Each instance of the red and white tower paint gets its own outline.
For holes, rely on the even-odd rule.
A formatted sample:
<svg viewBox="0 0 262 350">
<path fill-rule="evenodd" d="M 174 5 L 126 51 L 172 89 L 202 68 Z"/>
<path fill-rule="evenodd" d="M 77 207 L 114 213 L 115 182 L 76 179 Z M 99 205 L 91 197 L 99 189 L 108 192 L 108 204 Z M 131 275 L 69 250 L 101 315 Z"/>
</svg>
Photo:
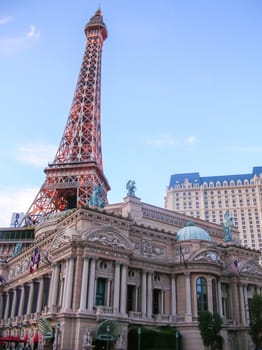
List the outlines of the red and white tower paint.
<svg viewBox="0 0 262 350">
<path fill-rule="evenodd" d="M 104 201 L 107 202 L 107 192 L 111 189 L 103 172 L 101 142 L 101 121 L 100 108 L 101 86 L 101 62 L 103 42 L 107 37 L 107 30 L 103 20 L 102 12 L 99 8 L 85 27 L 85 33 L 87 38 L 86 47 L 79 75 L 71 108 L 62 139 L 54 160 L 45 170 L 46 178 L 40 190 L 27 213 L 27 217 L 29 217 L 35 222 L 39 222 L 41 218 L 51 213 L 73 208 L 87 205 L 94 188 L 102 185 Z"/>
</svg>

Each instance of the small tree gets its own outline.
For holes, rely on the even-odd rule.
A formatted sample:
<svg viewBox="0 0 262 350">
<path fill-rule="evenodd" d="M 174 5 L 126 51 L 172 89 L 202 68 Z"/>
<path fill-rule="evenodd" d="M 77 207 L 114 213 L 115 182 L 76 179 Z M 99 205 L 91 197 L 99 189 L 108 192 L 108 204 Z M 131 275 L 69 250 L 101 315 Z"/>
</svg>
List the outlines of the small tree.
<svg viewBox="0 0 262 350">
<path fill-rule="evenodd" d="M 211 350 L 214 350 L 217 343 L 221 343 L 221 337 L 219 333 L 222 327 L 222 323 L 223 323 L 221 316 L 217 313 L 216 312 L 212 314 L 211 312 L 207 311 L 203 311 L 199 313 L 199 319 L 198 328 L 199 328 L 203 343 L 205 347 L 211 346 Z"/>
<path fill-rule="evenodd" d="M 251 301 L 250 308 L 251 317 L 250 324 L 250 328 L 249 333 L 257 349 L 258 348 L 262 346 L 262 296 L 256 294 Z"/>
</svg>

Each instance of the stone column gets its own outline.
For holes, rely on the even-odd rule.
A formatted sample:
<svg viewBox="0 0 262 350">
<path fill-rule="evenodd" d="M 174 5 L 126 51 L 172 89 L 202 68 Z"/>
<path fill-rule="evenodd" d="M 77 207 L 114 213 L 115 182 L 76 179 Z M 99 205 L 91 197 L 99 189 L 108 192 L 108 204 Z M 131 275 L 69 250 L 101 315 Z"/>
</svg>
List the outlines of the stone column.
<svg viewBox="0 0 262 350">
<path fill-rule="evenodd" d="M 69 263 L 69 259 L 67 259 L 65 263 L 66 267 L 65 265 L 65 274 L 63 287 L 62 302 L 62 309 L 65 310 L 66 308 L 66 300 L 68 284 L 68 277 Z"/>
<path fill-rule="evenodd" d="M 120 286 L 120 264 L 121 263 L 117 262 L 115 264 L 115 270 L 114 283 L 114 287 L 113 304 L 113 313 L 119 313 L 119 304 Z"/>
<path fill-rule="evenodd" d="M 37 313 L 41 313 L 42 309 L 43 301 L 44 285 L 44 278 L 43 276 L 40 280 L 39 287 L 39 293 L 37 301 L 37 310 L 36 308 Z"/>
<path fill-rule="evenodd" d="M 88 309 L 89 311 L 93 311 L 94 304 L 94 300 L 95 284 L 95 274 L 96 262 L 95 258 L 93 258 L 91 259 L 90 274 L 89 284 L 88 297 Z"/>
<path fill-rule="evenodd" d="M 145 317 L 147 312 L 147 290 L 146 271 L 143 270 L 142 273 L 142 302 L 141 307 L 142 317 Z"/>
<path fill-rule="evenodd" d="M 231 297 L 232 303 L 232 316 L 233 322 L 235 321 L 237 325 L 240 323 L 240 313 L 239 306 L 240 302 L 239 298 L 237 282 L 236 279 L 230 284 Z"/>
<path fill-rule="evenodd" d="M 176 303 L 176 277 L 173 273 L 171 276 L 171 314 L 172 316 L 176 316 L 177 311 L 176 310 L 176 306 L 177 308 Z"/>
<path fill-rule="evenodd" d="M 111 285 L 112 282 L 109 278 L 107 281 L 107 287 L 106 292 L 107 290 L 106 299 L 106 306 L 110 307 L 108 306 L 110 306 L 110 301 Z"/>
<path fill-rule="evenodd" d="M 75 263 L 74 280 L 74 287 L 72 301 L 72 309 L 75 310 L 76 310 L 80 309 L 81 291 L 82 286 L 83 270 L 83 253 L 78 252 L 75 259 Z"/>
<path fill-rule="evenodd" d="M 161 297 L 161 302 L 160 309 L 160 313 L 162 316 L 165 312 L 164 313 L 165 309 L 164 311 L 164 305 L 165 293 L 162 289 L 161 291 L 161 295 L 160 293 Z"/>
<path fill-rule="evenodd" d="M 147 312 L 147 317 L 151 318 L 152 316 L 152 272 L 148 272 L 147 281 Z"/>
<path fill-rule="evenodd" d="M 239 285 L 239 290 L 240 302 L 240 306 L 241 320 L 243 325 L 246 325 L 246 321 L 245 308 L 245 304 L 244 295 L 243 286 L 241 285 Z"/>
<path fill-rule="evenodd" d="M 207 287 L 208 303 L 208 311 L 212 313 L 213 313 L 213 297 L 212 282 L 212 278 L 208 277 L 207 280 Z"/>
<path fill-rule="evenodd" d="M 135 312 L 139 311 L 138 307 L 139 303 L 139 298 L 138 300 L 139 295 L 138 291 L 138 287 L 136 285 L 135 290 L 135 310 L 133 311 L 137 311 Z"/>
<path fill-rule="evenodd" d="M 27 314 L 31 314 L 33 302 L 34 288 L 34 284 L 33 280 L 30 284 L 30 288 L 28 300 L 27 310 Z"/>
<path fill-rule="evenodd" d="M 21 287 L 21 295 L 19 307 L 18 314 L 18 316 L 22 316 L 23 314 L 24 307 L 25 295 L 25 287 L 23 284 Z"/>
<path fill-rule="evenodd" d="M 74 268 L 75 260 L 72 256 L 69 260 L 67 273 L 66 277 L 66 281 L 65 300 L 65 309 L 68 310 L 72 308 L 72 297 L 73 291 L 74 277 L 73 279 L 74 272 Z"/>
<path fill-rule="evenodd" d="M 52 306 L 53 300 L 53 296 L 54 280 L 54 276 L 55 272 L 54 271 L 55 267 L 53 267 L 52 270 L 51 278 L 50 283 L 49 289 L 48 304 L 48 309 L 50 310 Z"/>
<path fill-rule="evenodd" d="M 86 310 L 87 300 L 88 283 L 89 263 L 89 259 L 90 258 L 86 257 L 84 259 L 82 277 L 81 291 L 80 304 L 80 309 L 81 311 Z"/>
<path fill-rule="evenodd" d="M 58 262 L 55 266 L 54 271 L 53 285 L 52 292 L 52 306 L 57 304 L 58 293 L 60 281 L 60 265 Z"/>
<path fill-rule="evenodd" d="M 245 316 L 246 322 L 249 324 L 250 323 L 249 312 L 248 300 L 247 293 L 247 285 L 244 285 L 243 288 L 244 301 L 245 305 L 245 314 L 246 318 Z"/>
<path fill-rule="evenodd" d="M 218 311 L 221 317 L 223 317 L 222 299 L 221 283 L 221 281 L 219 280 L 217 281 L 218 295 Z"/>
<path fill-rule="evenodd" d="M 126 265 L 122 265 L 121 276 L 121 295 L 120 308 L 120 312 L 122 315 L 126 314 L 127 295 L 127 267 Z"/>
<path fill-rule="evenodd" d="M 191 292 L 191 277 L 190 272 L 186 272 L 185 275 L 186 297 L 186 308 L 185 321 L 188 322 L 192 322 L 192 309 Z"/>
<path fill-rule="evenodd" d="M 8 319 L 9 312 L 10 302 L 10 291 L 8 291 L 6 295 L 6 305 L 5 310 L 4 319 Z"/>
<path fill-rule="evenodd" d="M 58 297 L 57 302 L 57 306 L 58 304 L 60 308 L 63 308 L 63 304 L 65 289 L 65 278 L 64 274 L 60 274 L 59 281 Z M 62 264 L 61 266 L 61 271 L 62 269 Z"/>
<path fill-rule="evenodd" d="M 4 294 L 2 290 L 0 293 L 0 317 L 2 321 L 4 317 L 4 311 L 3 294 Z M 6 308 L 6 305 L 5 306 Z"/>
<path fill-rule="evenodd" d="M 49 296 L 48 304 L 49 310 L 53 310 L 55 307 L 56 309 L 58 292 L 59 287 L 60 275 L 60 265 L 58 262 L 53 268 L 51 278 L 50 286 L 49 291 L 50 289 Z"/>
<path fill-rule="evenodd" d="M 13 293 L 12 305 L 11 310 L 11 317 L 13 318 L 15 316 L 15 312 L 17 300 L 17 290 L 15 289 L 14 288 Z"/>
</svg>

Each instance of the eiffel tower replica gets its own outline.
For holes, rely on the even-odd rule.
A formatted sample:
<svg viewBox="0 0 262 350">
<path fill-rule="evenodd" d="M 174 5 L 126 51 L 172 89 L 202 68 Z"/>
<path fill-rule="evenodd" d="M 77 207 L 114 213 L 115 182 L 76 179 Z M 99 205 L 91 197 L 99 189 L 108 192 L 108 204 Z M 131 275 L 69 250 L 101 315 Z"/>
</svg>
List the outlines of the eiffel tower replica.
<svg viewBox="0 0 262 350">
<path fill-rule="evenodd" d="M 90 204 L 101 206 L 107 205 L 107 192 L 111 189 L 103 172 L 101 142 L 101 119 L 100 110 L 101 88 L 101 62 L 103 42 L 107 37 L 107 30 L 103 20 L 103 16 L 100 8 L 90 20 L 85 27 L 85 33 L 87 38 L 85 51 L 78 79 L 72 104 L 61 142 L 58 149 L 53 163 L 49 163 L 45 170 L 46 178 L 41 188 L 26 214 L 25 219 L 35 224 L 39 223 L 50 214 Z"/>
</svg>

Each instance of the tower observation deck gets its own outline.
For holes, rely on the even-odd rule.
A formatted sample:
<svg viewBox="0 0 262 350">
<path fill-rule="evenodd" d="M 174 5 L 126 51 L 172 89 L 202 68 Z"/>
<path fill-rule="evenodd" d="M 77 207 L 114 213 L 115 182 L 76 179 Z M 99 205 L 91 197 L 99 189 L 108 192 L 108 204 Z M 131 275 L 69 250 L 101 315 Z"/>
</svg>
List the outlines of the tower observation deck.
<svg viewBox="0 0 262 350">
<path fill-rule="evenodd" d="M 100 110 L 101 88 L 101 63 L 103 42 L 107 37 L 107 30 L 103 20 L 102 12 L 99 8 L 90 20 L 85 27 L 85 33 L 87 38 L 85 51 L 69 115 L 61 141 L 54 160 L 45 170 L 46 178 L 36 197 L 30 207 L 26 215 L 29 218 L 35 223 L 39 222 L 44 217 L 52 213 L 87 205 L 93 193 L 94 189 L 100 186 L 104 203 L 107 203 L 107 191 L 111 190 L 103 171 L 101 141 L 101 117 Z"/>
</svg>

